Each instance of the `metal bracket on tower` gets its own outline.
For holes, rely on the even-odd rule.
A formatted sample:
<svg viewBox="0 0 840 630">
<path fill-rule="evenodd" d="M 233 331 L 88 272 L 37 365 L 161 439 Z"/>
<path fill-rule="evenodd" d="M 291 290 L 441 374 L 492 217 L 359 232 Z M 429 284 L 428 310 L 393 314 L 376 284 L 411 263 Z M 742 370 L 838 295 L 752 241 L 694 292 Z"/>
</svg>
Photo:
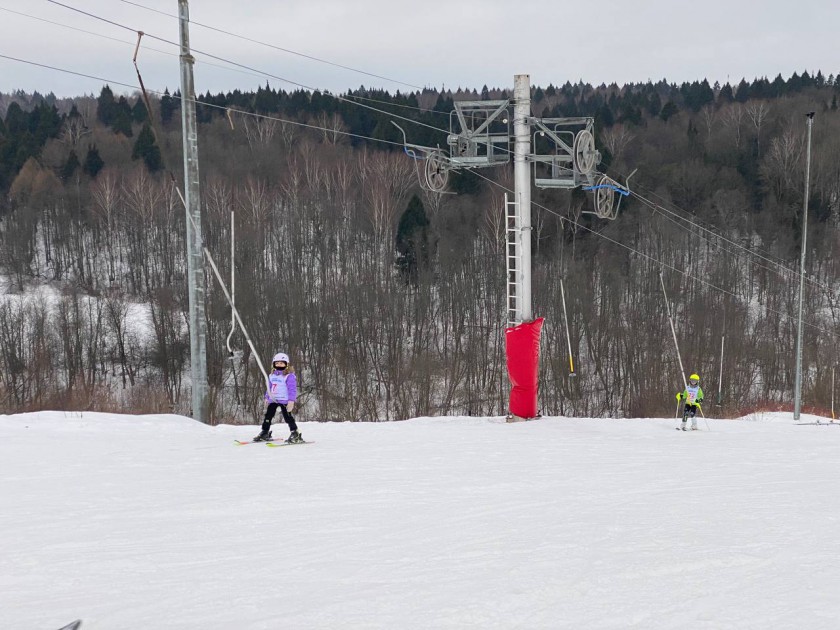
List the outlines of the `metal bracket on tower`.
<svg viewBox="0 0 840 630">
<path fill-rule="evenodd" d="M 454 103 L 455 109 L 450 115 L 450 132 L 447 138 L 447 143 L 450 147 L 450 162 L 454 167 L 472 168 L 489 167 L 510 162 L 510 126 L 508 112 L 509 100 L 496 100 L 494 101 L 462 101 Z"/>
<path fill-rule="evenodd" d="M 490 167 L 510 162 L 510 118 L 507 114 L 508 100 L 492 101 L 462 101 L 455 103 L 455 109 L 450 115 L 450 130 L 446 140 L 450 148 L 449 156 L 439 147 L 429 147 L 408 143 L 405 131 L 396 122 L 391 123 L 402 132 L 405 153 L 417 162 L 425 161 L 422 173 L 418 163 L 417 174 L 421 187 L 436 193 L 446 192 L 450 170 Z"/>
<path fill-rule="evenodd" d="M 594 119 L 590 117 L 577 117 L 575 118 L 533 118 L 529 121 L 535 128 L 533 144 L 535 152 L 529 156 L 529 160 L 534 163 L 534 183 L 538 188 L 573 188 L 583 185 L 595 185 L 595 169 L 601 160 L 601 153 L 595 149 L 594 128 Z M 553 145 L 551 153 L 537 153 L 536 148 L 545 144 L 546 137 Z"/>
</svg>

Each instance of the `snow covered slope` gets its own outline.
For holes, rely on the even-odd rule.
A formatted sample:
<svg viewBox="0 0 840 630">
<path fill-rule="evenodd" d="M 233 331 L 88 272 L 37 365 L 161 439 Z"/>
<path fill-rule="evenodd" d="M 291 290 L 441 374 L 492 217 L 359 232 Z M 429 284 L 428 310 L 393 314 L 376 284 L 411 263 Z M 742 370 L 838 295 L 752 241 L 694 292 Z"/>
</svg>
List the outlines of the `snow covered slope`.
<svg viewBox="0 0 840 630">
<path fill-rule="evenodd" d="M 255 435 L 256 427 L 208 427 L 174 415 L 137 417 L 53 412 L 0 417 L 0 628 L 54 630 L 76 618 L 85 619 L 82 629 L 467 628 L 784 628 L 840 628 L 840 492 L 836 483 L 840 457 L 840 426 L 793 426 L 783 414 L 745 421 L 709 421 L 711 432 L 677 433 L 674 420 L 598 420 L 550 418 L 508 426 L 501 419 L 446 418 L 375 424 L 302 424 L 303 436 L 317 444 L 291 447 L 235 446 L 232 439 Z"/>
</svg>

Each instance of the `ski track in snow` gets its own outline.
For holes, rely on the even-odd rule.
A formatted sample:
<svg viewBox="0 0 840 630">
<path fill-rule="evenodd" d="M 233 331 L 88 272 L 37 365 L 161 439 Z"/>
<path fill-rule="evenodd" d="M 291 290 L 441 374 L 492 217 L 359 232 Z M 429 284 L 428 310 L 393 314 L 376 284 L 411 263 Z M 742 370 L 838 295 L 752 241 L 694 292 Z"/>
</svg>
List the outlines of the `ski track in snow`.
<svg viewBox="0 0 840 630">
<path fill-rule="evenodd" d="M 127 416 L 44 412 L 0 417 L 0 628 L 54 630 L 79 617 L 83 630 L 129 628 L 204 629 L 343 628 L 595 628 L 834 629 L 840 626 L 840 536 L 836 536 L 840 506 L 835 482 L 840 427 L 793 426 L 789 414 L 766 414 L 754 422 L 709 420 L 710 432 L 676 433 L 674 420 L 547 419 L 510 425 L 497 418 L 440 418 L 391 423 L 301 423 L 302 435 L 318 444 L 274 450 L 262 445 L 234 446 L 233 439 L 255 435 L 256 427 L 208 427 L 178 416 Z"/>
</svg>

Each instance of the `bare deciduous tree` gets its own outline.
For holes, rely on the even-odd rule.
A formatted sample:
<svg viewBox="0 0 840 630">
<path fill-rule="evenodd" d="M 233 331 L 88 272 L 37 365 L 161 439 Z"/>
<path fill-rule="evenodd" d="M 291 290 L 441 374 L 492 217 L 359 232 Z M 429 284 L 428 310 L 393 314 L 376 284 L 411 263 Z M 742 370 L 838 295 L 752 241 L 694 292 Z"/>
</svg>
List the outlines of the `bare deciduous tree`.
<svg viewBox="0 0 840 630">
<path fill-rule="evenodd" d="M 322 136 L 325 142 L 334 145 L 346 140 L 346 127 L 342 118 L 336 111 L 331 114 L 322 111 L 317 118 L 317 124 L 321 129 Z"/>
<path fill-rule="evenodd" d="M 741 128 L 743 123 L 744 107 L 738 103 L 733 103 L 723 111 L 723 118 L 724 124 L 732 133 L 734 140 L 736 149 L 740 149 L 741 137 Z"/>
<path fill-rule="evenodd" d="M 769 105 L 764 101 L 760 101 L 756 102 L 750 102 L 746 107 L 747 114 L 756 130 L 756 142 L 757 154 L 761 156 L 761 128 L 770 111 Z"/>
<path fill-rule="evenodd" d="M 633 140 L 635 136 L 631 133 L 622 125 L 615 125 L 601 134 L 604 144 L 617 163 L 620 161 L 623 153 L 628 145 Z"/>
<path fill-rule="evenodd" d="M 801 133 L 797 133 L 788 127 L 781 136 L 771 139 L 770 148 L 766 156 L 762 170 L 766 183 L 770 188 L 777 199 L 781 200 L 785 194 L 799 191 L 799 182 L 804 180 L 801 174 L 802 160 L 804 149 L 804 140 Z"/>
<path fill-rule="evenodd" d="M 253 153 L 257 147 L 264 147 L 268 145 L 274 137 L 277 127 L 277 120 L 273 118 L 265 116 L 244 115 L 239 118 L 242 122 L 242 128 L 250 148 Z"/>
<path fill-rule="evenodd" d="M 701 110 L 702 119 L 706 128 L 706 142 L 708 143 L 711 138 L 712 132 L 717 119 L 717 111 L 713 104 L 706 104 Z"/>
</svg>

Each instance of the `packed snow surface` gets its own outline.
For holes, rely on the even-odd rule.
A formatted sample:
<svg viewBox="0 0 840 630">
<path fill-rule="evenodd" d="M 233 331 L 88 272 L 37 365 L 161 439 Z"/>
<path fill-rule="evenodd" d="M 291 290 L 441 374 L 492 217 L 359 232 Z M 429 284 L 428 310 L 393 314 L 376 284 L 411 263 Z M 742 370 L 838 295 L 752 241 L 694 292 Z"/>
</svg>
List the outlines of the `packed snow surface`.
<svg viewBox="0 0 840 630">
<path fill-rule="evenodd" d="M 234 446 L 234 439 L 254 436 L 257 427 L 209 427 L 178 416 L 131 416 L 45 412 L 0 417 L 0 629 L 54 630 L 75 619 L 84 619 L 82 629 L 469 628 L 594 628 L 835 629 L 840 627 L 840 491 L 838 485 L 840 426 L 795 426 L 788 414 L 772 414 L 735 421 L 710 420 L 697 432 L 675 432 L 675 420 L 547 419 L 508 425 L 500 418 L 440 418 L 391 423 L 305 423 L 300 428 L 309 445 L 270 448 L 263 444 Z"/>
</svg>

